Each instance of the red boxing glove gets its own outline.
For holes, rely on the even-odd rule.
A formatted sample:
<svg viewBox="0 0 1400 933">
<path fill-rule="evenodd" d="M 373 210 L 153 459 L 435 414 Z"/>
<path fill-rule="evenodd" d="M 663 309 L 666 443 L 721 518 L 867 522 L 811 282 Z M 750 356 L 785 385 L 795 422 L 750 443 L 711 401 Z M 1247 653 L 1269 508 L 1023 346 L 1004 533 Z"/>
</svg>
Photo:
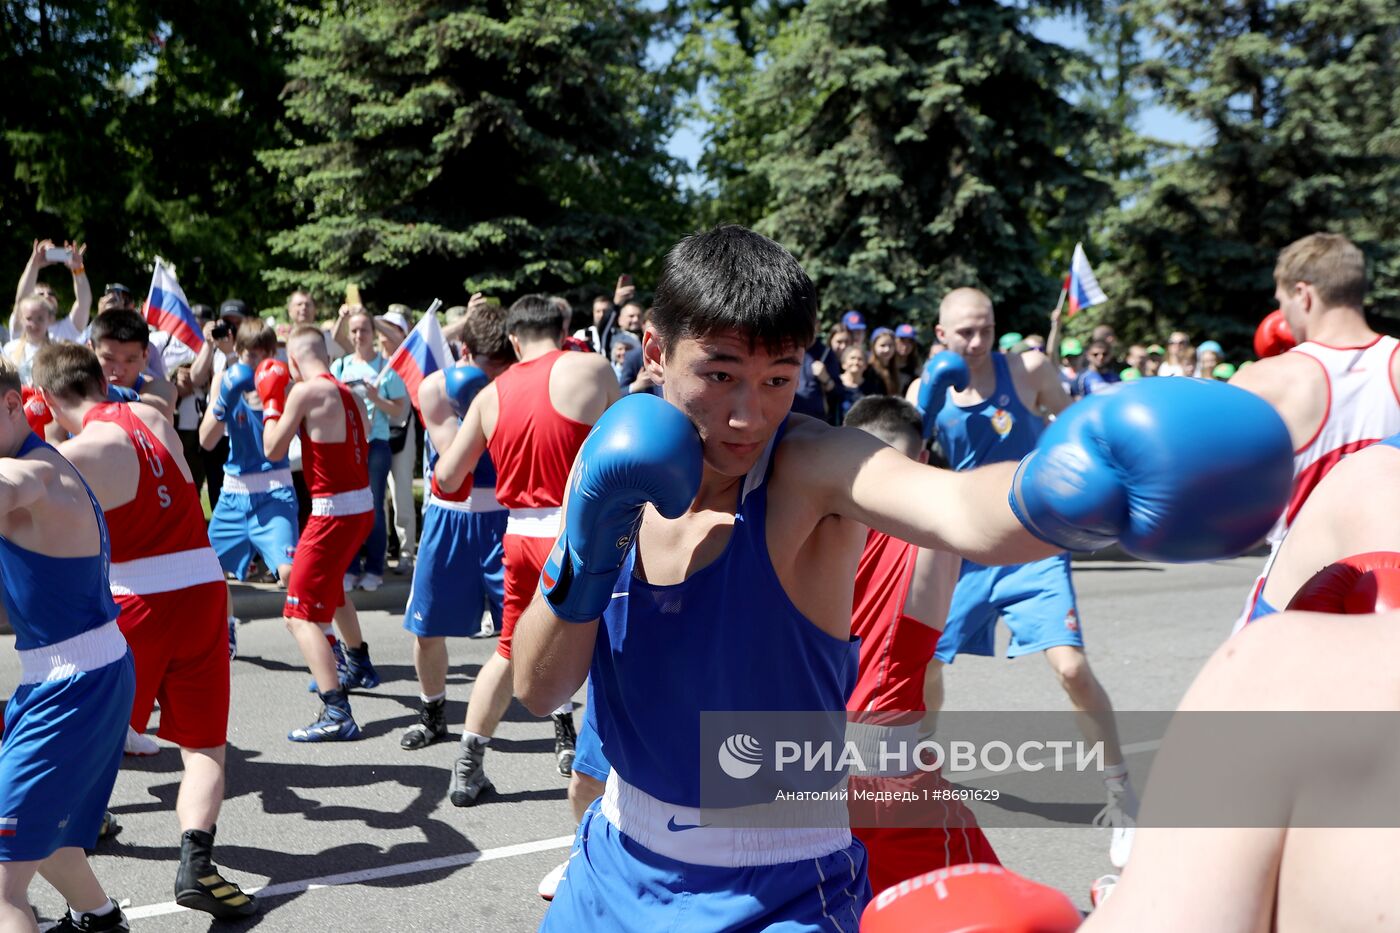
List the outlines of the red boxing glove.
<svg viewBox="0 0 1400 933">
<path fill-rule="evenodd" d="M 474 474 L 468 473 L 462 484 L 455 492 L 449 493 L 445 492 L 440 488 L 434 471 L 430 476 L 430 492 L 435 498 L 449 502 L 465 502 L 469 496 L 473 487 Z"/>
<path fill-rule="evenodd" d="M 973 863 L 948 867 L 917 876 L 880 893 L 863 912 L 860 930 L 864 933 L 1041 933 L 1068 933 L 1081 926 L 1081 914 L 1066 895 L 1055 889 L 1031 881 L 996 865 Z"/>
<path fill-rule="evenodd" d="M 571 336 L 563 338 L 561 345 L 561 349 L 568 351 L 592 352 L 593 348 L 586 342 L 574 337 Z"/>
<path fill-rule="evenodd" d="M 1258 326 L 1254 338 L 1254 349 L 1257 359 L 1263 359 L 1281 354 L 1293 348 L 1297 343 L 1280 309 L 1276 309 L 1265 317 Z"/>
<path fill-rule="evenodd" d="M 40 392 L 32 387 L 23 387 L 21 391 L 25 417 L 32 431 L 43 438 L 46 426 L 54 421 L 53 414 L 44 401 Z"/>
<path fill-rule="evenodd" d="M 255 385 L 263 405 L 263 418 L 265 422 L 277 419 L 282 415 L 288 388 L 292 377 L 285 362 L 274 359 L 266 359 L 255 369 Z"/>
<path fill-rule="evenodd" d="M 1400 609 L 1400 552 L 1378 551 L 1350 556 L 1325 567 L 1305 583 L 1289 602 L 1287 609 L 1337 614 L 1370 614 Z"/>
</svg>

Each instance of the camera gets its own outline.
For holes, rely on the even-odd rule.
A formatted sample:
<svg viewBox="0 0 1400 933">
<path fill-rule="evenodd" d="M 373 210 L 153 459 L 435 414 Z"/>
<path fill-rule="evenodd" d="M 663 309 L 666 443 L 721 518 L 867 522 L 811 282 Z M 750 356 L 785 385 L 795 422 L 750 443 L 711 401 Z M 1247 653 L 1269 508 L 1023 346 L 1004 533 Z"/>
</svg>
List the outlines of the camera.
<svg viewBox="0 0 1400 933">
<path fill-rule="evenodd" d="M 229 323 L 221 320 L 215 323 L 211 330 L 211 337 L 215 340 L 221 340 L 231 336 L 232 329 Z"/>
</svg>

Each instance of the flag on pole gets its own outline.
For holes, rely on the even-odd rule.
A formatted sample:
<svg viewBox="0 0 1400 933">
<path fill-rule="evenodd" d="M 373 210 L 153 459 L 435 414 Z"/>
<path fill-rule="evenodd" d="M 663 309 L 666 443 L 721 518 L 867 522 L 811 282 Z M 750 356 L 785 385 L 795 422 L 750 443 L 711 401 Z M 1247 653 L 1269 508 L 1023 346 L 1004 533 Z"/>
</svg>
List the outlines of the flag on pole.
<svg viewBox="0 0 1400 933">
<path fill-rule="evenodd" d="M 1081 243 L 1077 243 L 1074 249 L 1067 289 L 1068 295 L 1068 314 L 1072 316 L 1078 311 L 1107 301 L 1107 297 L 1101 288 L 1091 267 Z"/>
<path fill-rule="evenodd" d="M 436 316 L 440 301 L 436 300 L 394 353 L 382 372 L 393 371 L 403 379 L 414 407 L 418 409 L 418 389 L 424 379 L 433 373 L 453 366 L 453 358 L 448 344 L 443 335 Z"/>
<path fill-rule="evenodd" d="M 192 350 L 197 351 L 202 347 L 204 340 L 197 321 L 173 271 L 157 256 L 152 282 L 145 305 L 144 312 L 147 322 L 160 330 L 168 333 Z"/>
</svg>

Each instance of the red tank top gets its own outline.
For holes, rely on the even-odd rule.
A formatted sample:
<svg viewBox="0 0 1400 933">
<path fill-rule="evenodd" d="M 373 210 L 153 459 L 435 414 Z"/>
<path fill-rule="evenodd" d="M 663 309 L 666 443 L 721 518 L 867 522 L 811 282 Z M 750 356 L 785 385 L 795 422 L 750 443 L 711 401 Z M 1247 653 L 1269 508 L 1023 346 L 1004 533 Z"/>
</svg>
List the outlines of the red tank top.
<svg viewBox="0 0 1400 933">
<path fill-rule="evenodd" d="M 861 638 L 857 682 L 846 708 L 850 711 L 924 711 L 924 674 L 936 648 L 940 633 L 903 612 L 918 553 L 916 546 L 872 530 L 860 559 L 855 582 L 852 635 Z"/>
<path fill-rule="evenodd" d="M 552 368 L 565 351 L 556 350 L 528 362 L 514 364 L 494 380 L 499 402 L 499 414 L 494 433 L 488 443 L 488 449 L 497 472 L 496 496 L 501 505 L 511 509 L 560 507 L 564 492 L 572 462 L 592 426 L 564 417 L 555 410 L 549 398 L 549 379 Z"/>
<path fill-rule="evenodd" d="M 209 547 L 202 506 L 194 484 L 184 478 L 169 451 L 126 403 L 105 403 L 90 410 L 84 419 L 84 426 L 96 421 L 114 423 L 130 437 L 138 462 L 138 485 L 133 500 L 105 512 L 111 541 L 111 561 L 115 564 L 139 559 Z"/>
<path fill-rule="evenodd" d="M 329 380 L 337 387 L 345 418 L 346 436 L 342 442 L 315 442 L 311 440 L 304 421 L 301 428 L 303 476 L 312 498 L 329 496 L 368 488 L 368 443 L 359 414 L 357 401 L 345 386 L 328 373 L 319 377 Z"/>
</svg>

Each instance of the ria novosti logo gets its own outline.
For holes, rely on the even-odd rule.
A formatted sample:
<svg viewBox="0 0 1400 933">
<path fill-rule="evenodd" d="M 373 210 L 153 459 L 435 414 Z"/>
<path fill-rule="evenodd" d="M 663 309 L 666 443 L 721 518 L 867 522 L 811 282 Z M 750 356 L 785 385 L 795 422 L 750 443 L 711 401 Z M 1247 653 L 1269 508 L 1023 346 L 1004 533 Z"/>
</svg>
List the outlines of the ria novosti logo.
<svg viewBox="0 0 1400 933">
<path fill-rule="evenodd" d="M 762 746 L 753 736 L 742 733 L 729 736 L 719 747 L 718 754 L 719 765 L 726 775 L 737 780 L 749 779 L 760 770 L 763 760 Z"/>
</svg>

